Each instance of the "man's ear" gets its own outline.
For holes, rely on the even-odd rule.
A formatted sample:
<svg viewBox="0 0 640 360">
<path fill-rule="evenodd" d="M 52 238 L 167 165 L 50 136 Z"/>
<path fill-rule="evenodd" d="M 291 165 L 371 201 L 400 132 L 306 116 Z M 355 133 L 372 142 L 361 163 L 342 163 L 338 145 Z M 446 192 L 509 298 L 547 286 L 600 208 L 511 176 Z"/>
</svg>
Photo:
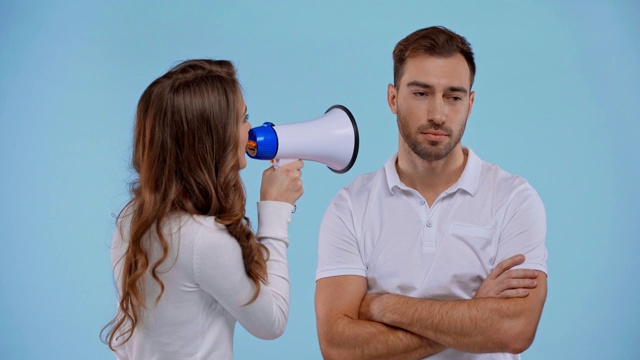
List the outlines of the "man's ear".
<svg viewBox="0 0 640 360">
<path fill-rule="evenodd" d="M 393 114 L 397 114 L 397 90 L 394 85 L 390 84 L 388 84 L 387 95 L 387 99 L 390 109 Z"/>
</svg>

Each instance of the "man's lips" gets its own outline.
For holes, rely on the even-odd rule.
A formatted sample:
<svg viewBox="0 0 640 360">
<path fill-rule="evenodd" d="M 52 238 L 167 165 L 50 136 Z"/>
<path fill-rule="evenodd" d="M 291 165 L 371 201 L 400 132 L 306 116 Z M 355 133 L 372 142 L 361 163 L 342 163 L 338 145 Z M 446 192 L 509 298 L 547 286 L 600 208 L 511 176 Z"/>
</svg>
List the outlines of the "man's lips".
<svg viewBox="0 0 640 360">
<path fill-rule="evenodd" d="M 448 135 L 446 132 L 430 130 L 429 131 L 421 132 L 421 134 L 425 136 L 428 140 L 435 141 L 437 141 L 445 139 Z"/>
</svg>

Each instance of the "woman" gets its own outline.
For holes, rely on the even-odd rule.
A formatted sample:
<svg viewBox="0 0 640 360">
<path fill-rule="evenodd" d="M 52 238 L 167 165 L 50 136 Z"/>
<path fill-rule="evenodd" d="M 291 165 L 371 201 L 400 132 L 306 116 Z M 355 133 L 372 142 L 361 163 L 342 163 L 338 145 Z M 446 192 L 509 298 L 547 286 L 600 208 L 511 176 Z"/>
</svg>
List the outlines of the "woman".
<svg viewBox="0 0 640 360">
<path fill-rule="evenodd" d="M 237 320 L 252 334 L 263 339 L 275 339 L 283 333 L 287 321 L 289 301 L 289 287 L 286 251 L 288 244 L 287 228 L 295 202 L 303 193 L 301 178 L 302 160 L 276 169 L 270 168 L 263 173 L 258 208 L 258 232 L 254 235 L 245 214 L 245 194 L 239 171 L 246 166 L 245 148 L 250 127 L 246 107 L 233 65 L 229 61 L 189 60 L 178 65 L 152 83 L 142 94 L 137 109 L 133 151 L 133 165 L 139 177 L 132 185 L 132 199 L 120 214 L 112 246 L 112 261 L 118 292 L 118 313 L 104 329 L 104 340 L 120 359 L 231 359 L 234 327 Z"/>
</svg>

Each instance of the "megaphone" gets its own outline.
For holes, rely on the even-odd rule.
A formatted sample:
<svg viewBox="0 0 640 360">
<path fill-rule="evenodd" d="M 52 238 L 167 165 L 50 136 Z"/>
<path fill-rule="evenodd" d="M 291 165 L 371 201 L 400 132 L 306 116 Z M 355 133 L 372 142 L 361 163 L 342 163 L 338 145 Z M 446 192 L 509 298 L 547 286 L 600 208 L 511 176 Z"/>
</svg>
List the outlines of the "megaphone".
<svg viewBox="0 0 640 360">
<path fill-rule="evenodd" d="M 257 159 L 272 160 L 275 167 L 298 159 L 315 161 L 325 164 L 331 171 L 341 174 L 349 171 L 356 161 L 359 145 L 359 136 L 356 122 L 351 112 L 345 107 L 341 105 L 334 105 L 327 110 L 324 115 L 315 119 L 293 124 L 278 125 L 268 122 L 253 128 L 249 132 L 249 138 L 246 148 L 246 152 L 249 157 Z"/>
</svg>

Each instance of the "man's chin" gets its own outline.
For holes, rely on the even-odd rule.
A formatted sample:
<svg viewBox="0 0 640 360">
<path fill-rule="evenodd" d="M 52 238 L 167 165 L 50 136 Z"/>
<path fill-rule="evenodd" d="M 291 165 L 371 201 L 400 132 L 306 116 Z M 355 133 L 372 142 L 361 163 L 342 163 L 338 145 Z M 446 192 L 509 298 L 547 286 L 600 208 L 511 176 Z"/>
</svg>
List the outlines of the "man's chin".
<svg viewBox="0 0 640 360">
<path fill-rule="evenodd" d="M 414 153 L 422 159 L 426 161 L 438 161 L 443 159 L 447 157 L 450 153 L 452 149 L 448 149 L 440 143 L 440 146 L 435 147 L 431 146 L 427 149 L 422 149 L 418 152 L 414 151 Z"/>
</svg>

